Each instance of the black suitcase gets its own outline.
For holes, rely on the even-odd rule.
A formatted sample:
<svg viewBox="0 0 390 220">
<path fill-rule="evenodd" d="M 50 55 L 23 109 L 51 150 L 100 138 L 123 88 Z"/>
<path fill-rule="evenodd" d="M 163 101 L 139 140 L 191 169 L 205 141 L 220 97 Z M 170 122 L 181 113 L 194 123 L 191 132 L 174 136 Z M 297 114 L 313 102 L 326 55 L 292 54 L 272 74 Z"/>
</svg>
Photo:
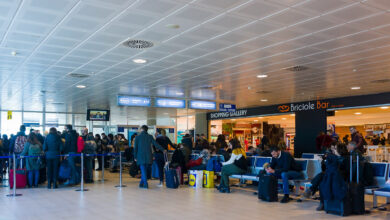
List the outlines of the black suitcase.
<svg viewBox="0 0 390 220">
<path fill-rule="evenodd" d="M 324 200 L 324 210 L 328 213 L 336 214 L 342 216 L 347 216 L 353 214 L 364 214 L 365 212 L 364 191 L 364 187 L 359 181 L 359 155 L 357 155 L 356 165 L 357 169 L 356 178 L 356 182 L 353 181 L 353 155 L 351 155 L 350 160 L 350 177 L 348 185 L 348 192 L 346 193 L 346 197 L 342 200 Z"/>
<path fill-rule="evenodd" d="M 259 176 L 258 191 L 258 198 L 264 201 L 273 202 L 278 201 L 278 184 L 276 176 L 264 174 L 260 174 Z"/>
</svg>

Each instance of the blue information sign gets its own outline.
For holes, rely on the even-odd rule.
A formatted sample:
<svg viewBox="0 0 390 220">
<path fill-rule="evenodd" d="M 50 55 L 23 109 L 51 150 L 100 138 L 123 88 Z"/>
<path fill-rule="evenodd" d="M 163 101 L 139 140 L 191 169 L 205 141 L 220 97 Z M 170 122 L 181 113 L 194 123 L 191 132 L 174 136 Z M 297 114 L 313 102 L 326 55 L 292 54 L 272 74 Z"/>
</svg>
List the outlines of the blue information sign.
<svg viewBox="0 0 390 220">
<path fill-rule="evenodd" d="M 150 106 L 151 100 L 150 98 L 146 97 L 127 96 L 118 96 L 118 105 L 121 106 L 146 106 L 146 107 Z"/>
<path fill-rule="evenodd" d="M 155 107 L 159 107 L 174 108 L 185 108 L 185 100 L 170 99 L 160 98 L 156 98 L 155 103 Z"/>
<path fill-rule="evenodd" d="M 194 109 L 200 109 L 211 110 L 215 110 L 216 108 L 216 102 L 205 101 L 191 100 L 193 101 L 189 101 L 189 108 Z"/>
<path fill-rule="evenodd" d="M 225 104 L 221 103 L 220 105 L 219 103 L 219 111 L 224 112 L 232 112 L 236 111 L 236 105 L 230 104 Z"/>
</svg>

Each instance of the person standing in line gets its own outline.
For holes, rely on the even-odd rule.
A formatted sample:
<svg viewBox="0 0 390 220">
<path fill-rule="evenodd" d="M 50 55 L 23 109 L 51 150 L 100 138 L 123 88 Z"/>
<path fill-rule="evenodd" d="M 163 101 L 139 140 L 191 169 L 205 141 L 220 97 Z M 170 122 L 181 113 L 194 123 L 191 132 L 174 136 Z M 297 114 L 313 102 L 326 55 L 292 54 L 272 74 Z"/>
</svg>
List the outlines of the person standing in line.
<svg viewBox="0 0 390 220">
<path fill-rule="evenodd" d="M 96 134 L 95 137 L 96 146 L 96 150 L 97 154 L 101 154 L 105 153 L 103 151 L 103 140 L 102 140 L 100 135 L 98 134 Z M 102 164 L 102 156 L 97 156 L 98 162 L 98 168 L 95 170 L 102 170 L 103 165 Z"/>
<path fill-rule="evenodd" d="M 15 153 L 17 158 L 22 152 L 23 152 L 25 144 L 27 143 L 27 137 L 25 133 L 26 129 L 25 125 L 21 125 L 20 127 L 20 131 L 18 132 L 16 136 L 13 136 L 10 142 L 10 147 L 11 153 Z M 21 160 L 17 159 L 19 160 L 16 160 L 16 167 L 20 167 L 19 166 Z M 24 161 L 23 158 L 22 160 Z M 24 162 L 23 164 L 25 164 Z"/>
<path fill-rule="evenodd" d="M 58 156 L 63 149 L 63 143 L 60 136 L 59 136 L 57 131 L 56 128 L 52 127 L 52 129 L 51 127 L 48 135 L 47 135 L 43 145 L 43 151 L 45 152 L 46 158 L 47 176 L 48 180 L 48 184 L 47 188 L 50 189 L 53 184 L 53 188 L 58 188 L 57 183 L 58 172 L 59 162 L 59 158 Z"/>
<path fill-rule="evenodd" d="M 41 164 L 40 163 L 41 159 L 37 157 L 30 157 L 32 158 L 27 158 L 26 162 L 26 166 L 28 173 L 28 182 L 29 188 L 34 187 L 38 187 L 39 176 L 39 172 Z M 37 136 L 34 132 L 30 132 L 29 136 L 28 137 L 27 142 L 22 153 L 20 154 L 23 156 L 41 156 L 42 154 L 42 146 Z"/>
<path fill-rule="evenodd" d="M 76 154 L 77 152 L 77 135 L 76 131 L 72 129 L 72 125 L 69 124 L 65 126 L 66 129 L 64 135 L 63 133 L 63 137 L 65 140 L 65 145 L 63 151 L 66 154 Z M 68 156 L 63 159 L 67 159 L 70 167 L 71 169 L 71 175 L 70 180 L 69 180 L 63 184 L 65 185 L 73 185 L 77 183 L 78 176 L 78 172 L 77 172 L 75 163 L 76 157 L 72 156 Z"/>
<path fill-rule="evenodd" d="M 155 149 L 154 158 L 158 166 L 160 183 L 159 182 L 158 187 L 162 187 L 163 186 L 164 174 L 164 169 L 165 161 L 164 157 L 163 152 L 158 149 Z M 172 146 L 173 147 L 174 146 L 170 139 L 166 136 L 166 132 L 165 129 L 157 129 L 156 134 L 156 142 L 167 151 L 168 149 L 168 145 Z"/>
<path fill-rule="evenodd" d="M 89 133 L 86 139 L 85 146 L 84 145 L 83 153 L 87 155 L 84 158 L 86 174 L 85 181 L 87 183 L 93 183 L 93 168 L 94 156 L 88 156 L 88 154 L 95 154 L 96 152 L 96 144 L 95 139 L 92 133 Z"/>
<path fill-rule="evenodd" d="M 164 152 L 166 152 L 166 150 L 157 143 L 153 137 L 153 136 L 147 133 L 148 129 L 148 126 L 144 125 L 141 128 L 141 132 L 135 139 L 134 150 L 135 160 L 140 167 L 141 171 L 141 180 L 139 186 L 140 188 L 144 188 L 147 189 L 148 187 L 147 176 L 147 170 L 150 169 L 152 162 L 152 145 L 153 145 L 158 149 Z"/>
</svg>

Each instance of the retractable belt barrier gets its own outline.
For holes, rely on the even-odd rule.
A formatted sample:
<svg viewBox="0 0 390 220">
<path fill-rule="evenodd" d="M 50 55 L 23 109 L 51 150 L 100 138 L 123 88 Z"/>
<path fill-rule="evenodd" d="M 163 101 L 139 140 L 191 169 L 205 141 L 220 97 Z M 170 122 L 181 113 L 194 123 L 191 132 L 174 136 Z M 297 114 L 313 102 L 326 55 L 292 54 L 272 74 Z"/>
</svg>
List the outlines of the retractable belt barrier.
<svg viewBox="0 0 390 220">
<path fill-rule="evenodd" d="M 122 184 L 122 152 L 119 153 L 115 153 L 95 154 L 83 154 L 85 153 L 77 154 L 69 154 L 55 155 L 58 157 L 81 157 L 81 178 L 80 189 L 75 190 L 77 191 L 81 191 L 82 192 L 87 191 L 89 190 L 84 188 L 84 157 L 88 157 L 101 156 L 102 158 L 102 177 L 101 182 L 104 182 L 104 158 L 107 156 L 117 156 L 119 155 L 120 164 L 120 168 L 119 185 L 115 186 L 121 188 L 127 186 Z M 15 155 L 17 154 L 13 153 L 12 156 L 0 156 L 0 159 L 9 159 L 9 165 L 10 167 L 11 158 L 13 162 L 13 184 L 12 193 L 7 195 L 9 197 L 13 197 L 22 196 L 22 194 L 17 194 L 16 191 L 16 160 L 19 159 L 30 158 L 45 157 L 45 155 L 31 156 Z"/>
</svg>

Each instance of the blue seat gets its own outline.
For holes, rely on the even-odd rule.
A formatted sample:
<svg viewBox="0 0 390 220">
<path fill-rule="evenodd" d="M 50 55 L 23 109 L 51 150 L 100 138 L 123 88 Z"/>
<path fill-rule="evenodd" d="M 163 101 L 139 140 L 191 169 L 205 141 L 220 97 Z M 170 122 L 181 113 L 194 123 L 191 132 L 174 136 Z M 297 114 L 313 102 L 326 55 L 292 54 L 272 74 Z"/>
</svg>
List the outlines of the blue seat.
<svg viewBox="0 0 390 220">
<path fill-rule="evenodd" d="M 263 171 L 263 167 L 265 163 L 270 163 L 272 159 L 271 157 L 257 157 L 256 163 L 255 166 L 255 173 L 258 174 L 262 169 Z"/>
<path fill-rule="evenodd" d="M 314 157 L 315 155 L 311 153 L 303 153 L 302 156 L 302 158 L 307 159 L 314 159 Z"/>
<path fill-rule="evenodd" d="M 385 187 L 386 180 L 390 178 L 390 170 L 389 168 L 390 164 L 384 163 L 371 163 L 373 169 L 373 173 L 375 182 L 375 186 L 371 187 L 365 189 L 365 193 L 373 195 L 373 207 L 376 208 L 377 206 L 377 196 L 379 196 L 386 197 L 388 205 L 390 202 L 390 189 L 389 187 Z"/>
</svg>

